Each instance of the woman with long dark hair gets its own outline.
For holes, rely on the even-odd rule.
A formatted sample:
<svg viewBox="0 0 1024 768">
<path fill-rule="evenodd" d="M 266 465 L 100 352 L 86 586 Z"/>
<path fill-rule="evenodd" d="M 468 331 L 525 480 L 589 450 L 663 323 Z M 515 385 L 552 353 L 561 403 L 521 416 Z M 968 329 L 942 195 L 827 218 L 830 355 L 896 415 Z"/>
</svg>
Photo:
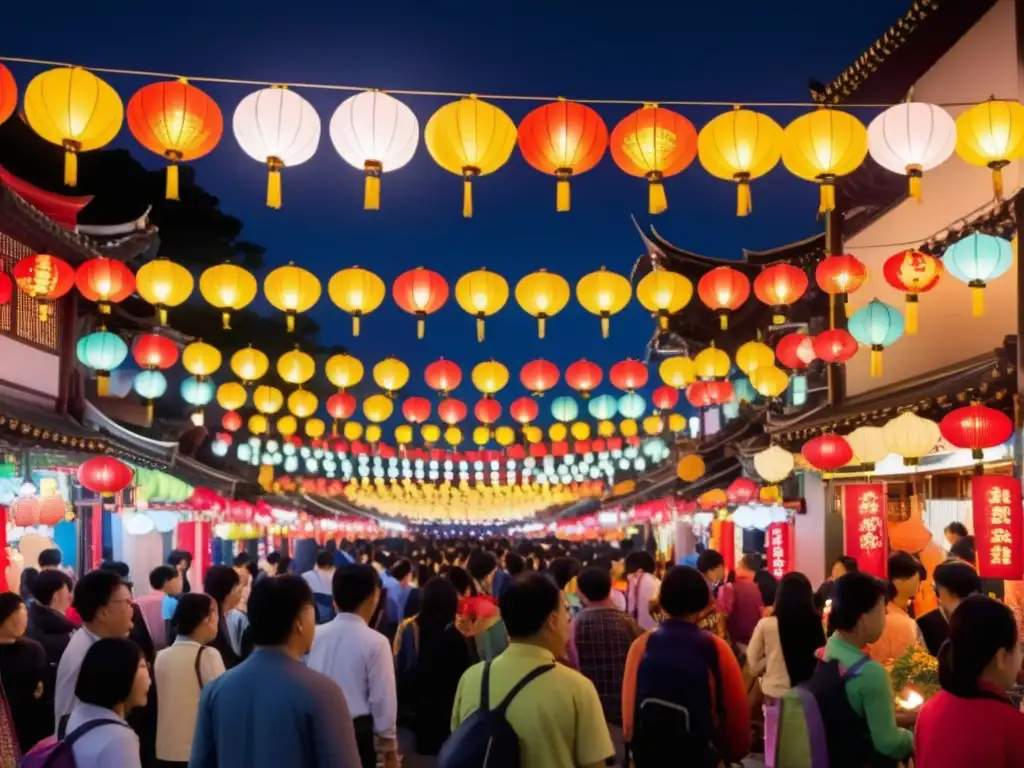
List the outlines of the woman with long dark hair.
<svg viewBox="0 0 1024 768">
<path fill-rule="evenodd" d="M 939 650 L 939 678 L 943 690 L 926 703 L 920 712 L 915 731 L 915 760 L 918 768 L 942 768 L 975 765 L 991 768 L 1021 768 L 1024 764 L 1024 714 L 1011 704 L 1006 694 L 1014 685 L 1024 659 L 1017 627 L 1012 611 L 1001 603 L 983 595 L 973 595 L 962 601 L 951 614 L 949 622 L 949 637 Z"/>
<path fill-rule="evenodd" d="M 224 565 L 211 566 L 204 577 L 204 591 L 217 602 L 219 622 L 216 636 L 209 645 L 221 654 L 225 669 L 231 669 L 242 661 L 242 649 L 232 643 L 226 619 L 227 614 L 238 606 L 242 597 L 242 586 L 238 572 L 230 566 Z"/>
<path fill-rule="evenodd" d="M 753 675 L 763 676 L 762 687 L 766 697 L 780 698 L 793 687 L 806 681 L 813 675 L 817 662 L 815 653 L 826 644 L 821 617 L 814 605 L 814 595 L 810 581 L 803 573 L 793 572 L 784 576 L 779 585 L 772 615 L 761 619 L 756 626 L 748 650 L 748 659 Z"/>
</svg>

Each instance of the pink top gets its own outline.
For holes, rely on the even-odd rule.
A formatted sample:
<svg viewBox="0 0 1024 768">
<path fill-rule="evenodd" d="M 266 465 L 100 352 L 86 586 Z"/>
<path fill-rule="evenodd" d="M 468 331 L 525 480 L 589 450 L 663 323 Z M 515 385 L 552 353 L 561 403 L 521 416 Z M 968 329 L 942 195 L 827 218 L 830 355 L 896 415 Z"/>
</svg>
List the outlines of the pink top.
<svg viewBox="0 0 1024 768">
<path fill-rule="evenodd" d="M 634 618 L 643 630 L 649 630 L 657 627 L 657 622 L 650 614 L 650 602 L 659 596 L 661 582 L 654 576 L 639 570 L 627 577 L 626 609 L 628 614 Z"/>
<path fill-rule="evenodd" d="M 152 592 L 134 599 L 139 608 L 156 650 L 166 647 L 166 629 L 162 612 L 163 600 L 165 596 L 163 592 Z"/>
</svg>

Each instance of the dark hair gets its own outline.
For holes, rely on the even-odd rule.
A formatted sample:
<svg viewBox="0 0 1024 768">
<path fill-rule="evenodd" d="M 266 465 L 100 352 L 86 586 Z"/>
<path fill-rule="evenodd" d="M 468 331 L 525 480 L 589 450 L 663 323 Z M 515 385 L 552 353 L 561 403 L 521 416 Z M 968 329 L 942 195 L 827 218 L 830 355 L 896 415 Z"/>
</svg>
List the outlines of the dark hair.
<svg viewBox="0 0 1024 768">
<path fill-rule="evenodd" d="M 168 555 L 167 562 L 170 565 L 176 567 L 182 562 L 186 563 L 187 567 L 191 566 L 193 559 L 192 554 L 187 551 L 179 549 L 175 549 Z"/>
<path fill-rule="evenodd" d="M 204 591 L 218 603 L 218 609 L 222 607 L 225 600 L 240 582 L 239 574 L 231 566 L 223 565 L 214 565 L 208 570 L 204 578 Z"/>
<path fill-rule="evenodd" d="M 846 573 L 857 572 L 859 571 L 859 566 L 857 560 L 853 557 L 845 555 L 841 555 L 835 560 L 834 565 L 838 564 L 842 565 Z"/>
<path fill-rule="evenodd" d="M 973 536 L 967 536 L 954 543 L 950 549 L 950 555 L 971 564 L 976 563 L 976 548 Z"/>
<path fill-rule="evenodd" d="M 757 553 L 746 553 L 742 555 L 740 562 L 746 569 L 755 573 L 761 570 L 764 566 L 764 562 L 762 556 Z"/>
<path fill-rule="evenodd" d="M 558 609 L 560 601 L 564 599 L 561 590 L 549 575 L 538 573 L 523 573 L 512 580 L 501 595 L 499 603 L 500 612 L 510 638 L 516 639 L 532 637 L 540 631 L 548 617 Z"/>
<path fill-rule="evenodd" d="M 895 585 L 895 580 L 908 580 L 916 576 L 926 578 L 926 571 L 918 560 L 908 553 L 899 551 L 891 554 L 888 560 L 888 587 L 887 591 L 889 600 L 894 600 L 898 594 Z"/>
<path fill-rule="evenodd" d="M 247 607 L 249 622 L 249 641 L 255 646 L 281 646 L 292 633 L 293 625 L 306 606 L 314 606 L 314 598 L 310 587 L 302 577 L 291 574 L 285 574 L 277 577 L 260 579 L 254 586 L 248 598 Z"/>
<path fill-rule="evenodd" d="M 4 592 L 0 594 L 0 624 L 4 623 L 10 616 L 14 614 L 19 607 L 25 605 L 25 600 L 19 595 L 12 592 Z"/>
<path fill-rule="evenodd" d="M 577 579 L 577 589 L 588 601 L 595 602 L 606 600 L 610 595 L 612 584 L 609 568 L 591 566 L 582 570 Z"/>
<path fill-rule="evenodd" d="M 82 661 L 75 688 L 75 696 L 84 703 L 109 709 L 126 700 L 130 696 L 140 661 L 144 659 L 142 651 L 134 641 L 124 638 L 108 638 L 98 640 L 89 647 Z"/>
<path fill-rule="evenodd" d="M 814 592 L 810 581 L 804 574 L 797 572 L 790 572 L 781 579 L 777 590 L 774 605 L 773 615 L 778 616 L 798 612 L 816 611 L 814 604 Z"/>
<path fill-rule="evenodd" d="M 957 597 L 963 599 L 971 595 L 982 592 L 982 581 L 978 574 L 972 566 L 957 560 L 948 560 L 935 567 L 933 574 L 933 579 L 936 587 L 942 587 Z"/>
<path fill-rule="evenodd" d="M 561 556 L 554 559 L 550 564 L 548 570 L 551 576 L 560 589 L 564 589 L 572 579 L 580 573 L 581 567 L 579 560 L 571 556 Z"/>
<path fill-rule="evenodd" d="M 979 677 L 999 649 L 1013 650 L 1018 642 L 1018 632 L 1015 618 L 1011 609 L 998 601 L 983 595 L 972 595 L 961 602 L 949 619 L 949 637 L 939 649 L 939 678 L 942 688 L 952 694 L 966 698 L 977 690 Z"/>
<path fill-rule="evenodd" d="M 292 558 L 286 555 L 280 556 L 276 564 L 276 575 L 283 575 L 289 573 L 292 562 Z M 277 554 L 276 552 L 271 554 Z"/>
<path fill-rule="evenodd" d="M 32 596 L 43 605 L 50 606 L 54 597 L 61 589 L 66 587 L 70 593 L 75 588 L 70 575 L 58 570 L 47 570 L 40 573 L 32 585 Z"/>
<path fill-rule="evenodd" d="M 421 563 L 415 566 L 416 572 L 416 579 L 418 587 L 422 589 L 434 578 L 435 574 L 431 566 L 427 563 Z"/>
<path fill-rule="evenodd" d="M 724 567 L 725 563 L 724 556 L 719 552 L 712 549 L 707 549 L 698 556 L 696 567 L 699 572 L 706 575 L 710 571 L 718 567 Z"/>
<path fill-rule="evenodd" d="M 443 629 L 454 621 L 458 609 L 459 595 L 454 585 L 446 579 L 433 579 L 422 588 L 422 602 L 417 618 L 417 622 L 421 628 L 430 625 Z"/>
<path fill-rule="evenodd" d="M 166 584 L 174 579 L 179 577 L 178 571 L 170 566 L 162 565 L 153 569 L 149 575 L 149 580 L 151 587 L 155 590 L 162 590 Z"/>
<path fill-rule="evenodd" d="M 476 589 L 472 579 L 466 570 L 457 566 L 450 566 L 448 571 L 444 575 L 455 587 L 460 596 L 464 594 L 468 588 L 471 594 L 475 595 Z"/>
<path fill-rule="evenodd" d="M 110 560 L 104 560 L 99 567 L 100 570 L 112 572 L 118 574 L 124 581 L 130 585 L 130 569 L 128 565 L 122 561 Z"/>
<path fill-rule="evenodd" d="M 251 560 L 250 556 L 247 551 L 240 551 L 233 559 L 233 567 L 239 568 L 240 567 L 246 567 L 250 564 Z"/>
<path fill-rule="evenodd" d="M 497 559 L 493 553 L 478 549 L 470 552 L 467 564 L 467 568 L 471 576 L 478 581 L 482 581 L 497 568 L 498 563 Z"/>
<path fill-rule="evenodd" d="M 652 555 L 644 550 L 640 550 L 629 553 L 625 560 L 625 574 L 631 574 L 639 570 L 642 570 L 647 573 L 653 574 L 656 569 L 656 564 Z"/>
<path fill-rule="evenodd" d="M 276 566 L 282 559 L 282 554 L 278 551 L 273 551 L 267 555 L 266 560 L 268 565 Z"/>
<path fill-rule="evenodd" d="M 116 571 L 102 569 L 89 572 L 81 577 L 74 587 L 73 606 L 84 622 L 90 622 L 94 620 L 100 608 L 107 606 L 115 593 L 122 586 L 128 587 L 125 581 Z"/>
<path fill-rule="evenodd" d="M 412 573 L 412 563 L 407 559 L 401 559 L 391 567 L 390 575 L 395 579 L 400 582 Z"/>
<path fill-rule="evenodd" d="M 334 565 L 334 557 L 333 553 L 325 549 L 321 549 L 316 553 L 315 562 L 316 566 L 323 569 L 331 567 Z"/>
<path fill-rule="evenodd" d="M 783 657 L 792 685 L 799 685 L 812 677 L 816 666 L 815 652 L 825 641 L 821 618 L 815 604 L 814 592 L 810 581 L 803 573 L 792 572 L 782 576 L 775 597 L 773 614 L 776 618 Z"/>
<path fill-rule="evenodd" d="M 30 566 L 23 569 L 21 573 L 20 580 L 19 593 L 23 599 L 29 599 L 32 597 L 34 584 L 40 573 L 38 569 Z"/>
<path fill-rule="evenodd" d="M 697 614 L 706 609 L 711 600 L 710 590 L 704 577 L 697 569 L 679 565 L 671 568 L 665 576 L 660 589 L 659 604 L 669 617 L 675 619 Z"/>
<path fill-rule="evenodd" d="M 845 574 L 835 581 L 832 593 L 832 604 L 829 619 L 829 631 L 841 630 L 848 631 L 854 628 L 862 616 L 873 610 L 880 600 L 885 600 L 888 596 L 888 584 L 866 573 L 855 572 Z"/>
<path fill-rule="evenodd" d="M 381 581 L 375 569 L 369 565 L 347 565 L 335 570 L 332 581 L 332 594 L 339 611 L 351 613 L 355 610 L 380 587 Z"/>
<path fill-rule="evenodd" d="M 60 548 L 48 548 L 39 553 L 37 560 L 40 568 L 49 567 L 59 567 L 62 562 L 62 554 Z"/>
<path fill-rule="evenodd" d="M 957 520 L 947 525 L 944 530 L 945 533 L 950 533 L 962 537 L 967 537 L 969 533 L 965 525 Z"/>
<path fill-rule="evenodd" d="M 524 570 L 525 562 L 523 557 L 514 551 L 508 551 L 505 555 L 505 569 L 512 577 L 520 573 Z"/>
<path fill-rule="evenodd" d="M 177 628 L 178 635 L 192 635 L 200 624 L 208 618 L 215 601 L 210 595 L 202 593 L 189 593 L 181 596 L 173 614 L 172 622 Z"/>
</svg>

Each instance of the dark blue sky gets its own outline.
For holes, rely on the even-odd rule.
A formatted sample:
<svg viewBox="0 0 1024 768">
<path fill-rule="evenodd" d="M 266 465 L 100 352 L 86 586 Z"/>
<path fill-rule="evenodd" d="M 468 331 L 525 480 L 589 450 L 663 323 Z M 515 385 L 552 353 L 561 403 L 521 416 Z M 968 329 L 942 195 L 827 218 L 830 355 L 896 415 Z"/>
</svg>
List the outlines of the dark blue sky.
<svg viewBox="0 0 1024 768">
<path fill-rule="evenodd" d="M 327 82 L 379 87 L 647 100 L 807 100 L 807 77 L 828 81 L 850 63 L 906 9 L 909 0 L 873 0 L 867 3 L 764 2 L 760 0 L 610 3 L 523 2 L 507 6 L 460 1 L 351 3 L 190 1 L 162 4 L 113 0 L 93 5 L 60 1 L 19 4 L 17 12 L 5 14 L 5 54 L 63 60 L 81 64 L 288 82 Z M 738 256 L 741 247 L 768 248 L 816 232 L 817 190 L 778 168 L 754 185 L 754 214 L 744 220 L 734 217 L 734 186 L 708 176 L 697 163 L 666 183 L 670 209 L 658 217 L 647 216 L 645 182 L 622 174 L 607 155 L 599 166 L 573 182 L 573 211 L 555 214 L 553 180 L 529 168 L 516 150 L 506 168 L 476 182 L 474 219 L 461 218 L 461 182 L 435 165 L 421 143 L 412 164 L 384 177 L 382 211 L 362 212 L 362 176 L 336 155 L 325 126 L 345 93 L 301 89 L 319 111 L 324 129 L 318 153 L 307 164 L 284 171 L 284 209 L 272 212 L 264 207 L 265 168 L 243 154 L 228 129 L 215 153 L 197 163 L 198 181 L 221 199 L 223 209 L 245 221 L 244 238 L 266 245 L 271 265 L 294 259 L 327 280 L 336 269 L 354 264 L 372 268 L 389 282 L 403 270 L 423 264 L 440 272 L 453 284 L 465 272 L 485 265 L 513 282 L 541 266 L 562 274 L 571 282 L 602 265 L 625 274 L 642 250 L 630 214 L 682 247 L 720 256 Z M 476 344 L 472 319 L 451 302 L 428 323 L 427 339 L 416 342 L 413 321 L 389 301 L 365 322 L 363 337 L 351 340 L 348 320 L 324 296 L 313 315 L 324 325 L 324 340 L 350 345 L 353 353 L 371 363 L 392 353 L 409 363 L 419 390 L 423 365 L 442 355 L 468 367 L 492 356 L 508 364 L 514 378 L 502 399 L 506 404 L 519 394 L 518 368 L 538 355 L 564 366 L 583 355 L 606 367 L 626 356 L 639 356 L 651 333 L 651 320 L 635 301 L 612 322 L 612 339 L 601 341 L 597 321 L 573 303 L 551 322 L 547 340 L 536 341 L 533 322 L 513 301 L 488 324 L 487 342 Z M 228 127 L 234 107 L 250 88 L 200 83 L 221 105 Z M 423 124 L 447 98 L 403 96 Z M 146 79 L 108 76 L 125 101 Z M 680 108 L 699 128 L 723 109 Z M 517 123 L 536 103 L 498 102 Z M 160 160 L 136 147 L 126 128 L 118 140 L 155 168 Z M 609 129 L 634 107 L 600 106 Z M 22 88 L 39 68 L 17 65 L 11 67 Z M 768 109 L 783 124 L 801 112 L 795 109 Z M 464 383 L 459 395 L 472 403 L 477 395 Z"/>
</svg>

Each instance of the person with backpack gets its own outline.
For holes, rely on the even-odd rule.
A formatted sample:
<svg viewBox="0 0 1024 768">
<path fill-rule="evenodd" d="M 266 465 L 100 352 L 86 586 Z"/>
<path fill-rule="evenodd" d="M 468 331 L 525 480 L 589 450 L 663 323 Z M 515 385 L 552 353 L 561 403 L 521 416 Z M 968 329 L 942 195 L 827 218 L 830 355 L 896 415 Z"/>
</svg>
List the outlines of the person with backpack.
<svg viewBox="0 0 1024 768">
<path fill-rule="evenodd" d="M 317 618 L 318 624 L 323 624 L 334 618 L 335 614 L 332 593 L 332 582 L 335 571 L 335 563 L 333 553 L 326 549 L 321 549 L 316 554 L 314 568 L 302 574 L 302 578 L 309 584 L 316 600 Z"/>
<path fill-rule="evenodd" d="M 206 646 L 216 637 L 219 621 L 216 602 L 208 594 L 190 593 L 179 598 L 173 619 L 179 633 L 171 646 L 158 652 L 154 670 L 158 701 L 158 714 L 155 750 L 158 768 L 186 768 L 189 759 L 201 693 L 205 685 L 225 672 L 225 667 L 220 654 L 214 649 Z"/>
<path fill-rule="evenodd" d="M 578 672 L 555 662 L 565 651 L 569 636 L 569 612 L 563 593 L 546 573 L 526 572 L 512 580 L 500 598 L 500 608 L 510 640 L 510 646 L 496 658 L 471 666 L 460 679 L 451 720 L 452 734 L 440 752 L 438 768 L 566 768 L 597 768 L 615 753 L 594 684 Z"/>
</svg>

